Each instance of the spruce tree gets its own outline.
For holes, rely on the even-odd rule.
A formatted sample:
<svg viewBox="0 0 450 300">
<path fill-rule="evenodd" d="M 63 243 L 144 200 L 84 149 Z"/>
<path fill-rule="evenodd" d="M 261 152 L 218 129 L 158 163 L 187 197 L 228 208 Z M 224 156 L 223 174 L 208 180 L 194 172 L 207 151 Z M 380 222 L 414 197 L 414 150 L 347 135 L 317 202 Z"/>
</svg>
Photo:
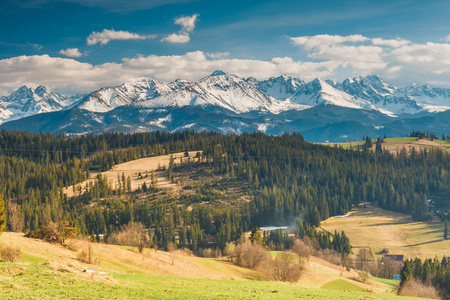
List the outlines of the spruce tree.
<svg viewBox="0 0 450 300">
<path fill-rule="evenodd" d="M 4 200 L 0 197 L 0 234 L 5 230 L 6 226 L 6 219 L 5 204 Z"/>
<path fill-rule="evenodd" d="M 261 232 L 259 228 L 255 226 L 252 230 L 251 233 L 250 237 L 250 241 L 254 244 L 264 245 L 264 243 Z"/>
<path fill-rule="evenodd" d="M 448 239 L 449 237 L 448 226 L 448 222 L 446 218 L 444 228 L 444 239 Z"/>
</svg>

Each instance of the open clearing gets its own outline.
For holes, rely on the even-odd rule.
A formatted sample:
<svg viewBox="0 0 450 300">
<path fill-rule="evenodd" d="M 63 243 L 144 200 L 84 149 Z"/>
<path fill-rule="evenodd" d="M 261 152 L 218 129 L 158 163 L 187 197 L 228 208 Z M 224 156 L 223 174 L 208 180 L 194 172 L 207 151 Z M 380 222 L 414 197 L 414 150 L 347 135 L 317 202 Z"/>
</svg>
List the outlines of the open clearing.
<svg viewBox="0 0 450 300">
<path fill-rule="evenodd" d="M 402 137 L 398 138 L 390 138 L 384 139 L 384 143 L 381 144 L 383 149 L 395 154 L 405 148 L 409 154 L 413 147 L 416 151 L 420 151 L 422 149 L 439 148 L 450 152 L 450 141 L 446 140 L 437 140 L 418 139 L 415 137 Z M 364 141 L 356 141 L 358 142 L 334 143 L 324 143 L 324 145 L 332 146 L 337 145 L 346 149 L 363 149 Z M 372 139 L 373 145 L 372 150 L 375 151 L 375 147 L 376 139 Z"/>
<path fill-rule="evenodd" d="M 443 240 L 444 223 L 437 220 L 424 222 L 414 222 L 409 215 L 387 211 L 368 204 L 366 209 L 361 205 L 351 210 L 349 217 L 333 217 L 326 220 L 321 223 L 322 228 L 332 233 L 336 230 L 341 231 L 343 230 L 349 238 L 352 246 L 357 247 L 370 247 L 375 255 L 380 257 L 383 248 L 388 248 L 391 254 L 402 254 L 409 258 L 433 258 L 437 256 L 441 258 L 450 254 L 450 240 Z"/>
<path fill-rule="evenodd" d="M 182 160 L 193 159 L 197 153 L 197 151 L 189 151 L 189 158 L 184 156 L 184 152 L 169 154 L 171 155 L 165 155 L 143 158 L 131 161 L 114 166 L 111 170 L 101 172 L 102 176 L 106 176 L 111 187 L 115 188 L 118 184 L 118 178 L 125 174 L 125 177 L 131 177 L 131 186 L 132 190 L 135 190 L 142 186 L 145 181 L 148 187 L 151 182 L 151 171 L 155 170 L 155 176 L 157 180 L 157 184 L 158 188 L 176 188 L 176 184 L 170 182 L 165 176 L 165 171 L 156 171 L 159 168 L 166 168 L 169 166 L 170 158 L 173 154 L 175 164 L 178 163 Z M 75 194 L 78 194 L 79 187 L 84 190 L 88 182 L 93 183 L 96 179 L 98 173 L 91 173 L 90 179 L 75 185 Z M 63 191 L 68 197 L 72 197 L 74 194 L 74 187 L 71 186 L 63 189 Z M 139 179 L 138 176 L 139 172 L 143 176 L 147 175 L 147 177 Z"/>
<path fill-rule="evenodd" d="M 405 299 L 393 295 L 394 287 L 388 284 L 372 280 L 366 285 L 353 280 L 357 275 L 319 259 L 312 257 L 307 264 L 307 270 L 297 284 L 265 281 L 266 276 L 260 273 L 233 265 L 225 259 L 199 258 L 180 251 L 172 253 L 147 249 L 143 254 L 117 246 L 93 243 L 94 255 L 101 260 L 98 266 L 81 263 L 76 258 L 77 252 L 61 246 L 23 237 L 22 234 L 5 232 L 0 237 L 0 246 L 16 245 L 22 249 L 22 262 L 14 263 L 0 263 L 0 298 L 5 299 L 55 298 L 78 299 L 106 298 L 129 299 L 139 299 L 148 298 L 155 299 L 180 298 L 184 299 L 209 298 L 247 299 L 255 297 L 261 299 L 365 299 L 369 298 L 384 299 Z M 72 241 L 72 246 L 80 250 L 87 245 L 82 241 Z M 361 292 L 369 290 L 373 292 Z"/>
</svg>

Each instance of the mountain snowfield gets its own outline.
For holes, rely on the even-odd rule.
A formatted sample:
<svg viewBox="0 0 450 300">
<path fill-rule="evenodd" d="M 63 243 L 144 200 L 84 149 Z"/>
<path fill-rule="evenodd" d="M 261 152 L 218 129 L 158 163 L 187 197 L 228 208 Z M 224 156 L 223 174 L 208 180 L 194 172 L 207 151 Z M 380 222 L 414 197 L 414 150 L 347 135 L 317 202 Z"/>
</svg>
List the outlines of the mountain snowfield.
<svg viewBox="0 0 450 300">
<path fill-rule="evenodd" d="M 40 85 L 34 89 L 23 86 L 18 89 L 8 96 L 0 97 L 0 124 L 4 122 L 19 119 L 41 113 L 57 111 L 67 108 L 71 104 L 79 99 L 81 96 L 77 95 L 72 97 L 69 97 L 53 92 L 47 87 Z"/>
<path fill-rule="evenodd" d="M 271 113 L 279 113 L 283 111 L 305 109 L 324 104 L 359 109 L 376 110 L 389 116 L 396 116 L 404 114 L 413 114 L 421 112 L 437 112 L 450 109 L 450 89 L 440 88 L 428 85 L 420 86 L 413 84 L 404 88 L 398 88 L 388 83 L 378 76 L 372 75 L 361 77 L 349 78 L 340 83 L 325 81 L 317 78 L 307 83 L 300 79 L 285 75 L 260 81 L 254 78 L 245 79 L 238 76 L 220 71 L 216 71 L 194 83 L 183 80 L 177 80 L 173 82 L 163 82 L 149 78 L 138 81 L 130 81 L 116 87 L 103 88 L 90 94 L 73 106 L 95 112 L 107 112 L 124 105 L 128 105 L 152 108 L 181 107 L 190 106 L 216 106 L 224 108 L 236 113 L 245 113 L 251 111 L 265 111 Z"/>
<path fill-rule="evenodd" d="M 217 71 L 193 83 L 181 79 L 171 82 L 164 82 L 150 78 L 127 82 L 122 85 L 102 88 L 83 97 L 69 97 L 53 92 L 42 85 L 34 89 L 23 86 L 8 96 L 0 98 L 0 123 L 11 121 L 36 114 L 74 108 L 84 109 L 93 112 L 107 112 L 122 106 L 132 106 L 152 108 L 160 108 L 194 106 L 217 106 L 238 113 L 246 113 L 252 111 L 258 111 L 277 114 L 283 111 L 308 109 L 322 104 L 359 109 L 376 110 L 389 116 L 394 116 L 424 112 L 438 112 L 450 109 L 450 89 L 436 87 L 428 85 L 421 86 L 413 84 L 403 88 L 397 88 L 375 75 L 362 77 L 348 78 L 341 83 L 317 78 L 309 82 L 286 75 L 275 77 L 260 81 L 254 78 L 245 79 L 238 76 Z"/>
<path fill-rule="evenodd" d="M 129 81 L 117 86 L 105 87 L 83 96 L 68 97 L 54 92 L 43 86 L 32 88 L 23 86 L 8 96 L 0 97 L 0 123 L 5 128 L 28 130 L 47 130 L 69 134 L 96 133 L 103 131 L 141 131 L 164 130 L 170 131 L 187 129 L 196 130 L 214 130 L 227 133 L 241 133 L 245 131 L 261 131 L 272 134 L 285 132 L 300 131 L 313 137 L 321 136 L 320 140 L 343 140 L 356 139 L 363 130 L 378 134 L 403 134 L 410 128 L 434 128 L 422 119 L 419 127 L 414 125 L 424 116 L 436 116 L 436 125 L 444 131 L 450 124 L 439 114 L 450 109 L 450 89 L 426 85 L 421 86 L 414 84 L 401 88 L 395 87 L 376 75 L 348 78 L 341 83 L 317 78 L 309 82 L 286 75 L 275 77 L 260 81 L 254 78 L 245 78 L 219 71 L 215 72 L 193 83 L 182 79 L 171 82 L 165 82 L 150 78 Z M 406 118 L 417 121 L 405 122 Z M 396 125 L 389 128 L 388 123 Z"/>
</svg>

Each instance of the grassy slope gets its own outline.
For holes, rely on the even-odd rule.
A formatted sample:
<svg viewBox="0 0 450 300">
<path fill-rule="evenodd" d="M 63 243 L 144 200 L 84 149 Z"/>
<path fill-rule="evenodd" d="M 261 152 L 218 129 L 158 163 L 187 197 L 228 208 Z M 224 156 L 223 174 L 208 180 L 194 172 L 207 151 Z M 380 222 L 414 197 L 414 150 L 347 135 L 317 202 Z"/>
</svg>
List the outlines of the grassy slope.
<svg viewBox="0 0 450 300">
<path fill-rule="evenodd" d="M 433 147 L 441 148 L 447 151 L 450 151 L 450 141 L 444 140 L 433 140 L 435 141 L 421 140 L 417 141 L 417 138 L 413 137 L 400 137 L 396 138 L 390 138 L 384 139 L 384 143 L 382 145 L 383 148 L 390 151 L 390 152 L 395 153 L 405 147 L 408 152 L 413 146 L 417 150 L 426 148 L 429 149 Z M 332 146 L 337 145 L 345 149 L 351 149 L 349 148 L 358 149 L 363 149 L 364 141 L 356 141 L 358 142 L 336 143 L 322 143 L 323 145 Z M 375 150 L 375 145 L 376 139 L 373 139 L 373 150 Z"/>
<path fill-rule="evenodd" d="M 448 255 L 448 249 L 450 249 L 450 240 L 443 240 L 443 222 L 438 221 L 420 222 L 414 222 L 409 215 L 387 211 L 368 204 L 366 210 L 361 205 L 353 209 L 349 217 L 339 218 L 331 218 L 321 223 L 321 227 L 331 232 L 344 230 L 350 240 L 352 246 L 369 246 L 376 255 L 381 256 L 381 251 L 385 248 L 389 248 L 391 254 L 402 254 L 409 258 L 419 257 L 424 258 L 433 258 L 437 255 L 440 259 L 444 255 Z"/>
<path fill-rule="evenodd" d="M 373 280 L 369 286 L 350 280 L 355 274 L 312 257 L 308 263 L 306 272 L 297 284 L 266 281 L 257 281 L 266 278 L 263 274 L 235 266 L 223 259 L 198 258 L 179 253 L 174 254 L 152 250 L 142 254 L 115 246 L 99 244 L 93 244 L 95 253 L 101 259 L 100 266 L 87 265 L 76 260 L 76 252 L 63 247 L 32 239 L 27 239 L 16 233 L 3 233 L 0 237 L 0 245 L 19 245 L 22 251 L 22 263 L 0 263 L 0 299 L 55 298 L 116 298 L 120 299 L 163 298 L 198 298 L 202 297 L 215 298 L 247 299 L 253 297 L 264 299 L 274 298 L 281 299 L 361 299 L 376 294 L 364 292 L 345 292 L 318 288 L 329 282 L 346 281 L 340 289 L 349 290 L 348 286 L 357 286 L 360 291 L 369 289 L 377 293 L 376 297 L 380 299 L 398 299 L 394 294 L 378 294 L 378 292 L 392 291 L 393 287 Z M 73 243 L 73 247 L 84 248 L 83 242 Z M 95 270 L 94 274 L 82 271 L 87 269 Z M 328 285 L 337 287 L 333 282 Z M 99 271 L 106 272 L 102 275 Z"/>
</svg>

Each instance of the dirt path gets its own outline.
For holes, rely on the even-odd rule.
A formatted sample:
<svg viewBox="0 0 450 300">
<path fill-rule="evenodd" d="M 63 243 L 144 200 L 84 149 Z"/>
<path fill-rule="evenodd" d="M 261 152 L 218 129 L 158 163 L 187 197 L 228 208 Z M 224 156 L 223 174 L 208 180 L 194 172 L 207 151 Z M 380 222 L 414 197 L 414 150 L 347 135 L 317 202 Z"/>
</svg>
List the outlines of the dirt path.
<svg viewBox="0 0 450 300">
<path fill-rule="evenodd" d="M 149 187 L 151 183 L 151 171 L 156 170 L 160 167 L 168 167 L 169 165 L 171 155 L 174 157 L 175 164 L 180 163 L 181 159 L 185 160 L 189 159 L 184 156 L 184 152 L 168 155 L 150 157 L 139 159 L 114 166 L 112 169 L 101 173 L 103 177 L 106 176 L 110 185 L 114 188 L 118 185 L 118 177 L 122 177 L 122 173 L 131 178 L 131 186 L 132 190 L 135 190 L 142 186 L 144 181 Z M 166 179 L 164 171 L 155 171 L 155 175 L 157 180 L 157 184 L 158 188 L 174 188 L 177 186 Z M 75 185 L 75 195 L 78 195 L 80 186 L 83 192 L 88 182 L 94 183 L 96 179 L 97 173 L 92 173 L 90 179 Z M 71 187 L 64 188 L 63 191 L 68 197 L 74 197 L 74 189 L 72 185 Z M 189 157 L 192 161 L 197 153 L 196 151 L 189 151 Z M 147 174 L 147 178 L 138 179 L 138 175 L 140 172 L 143 177 Z"/>
</svg>

